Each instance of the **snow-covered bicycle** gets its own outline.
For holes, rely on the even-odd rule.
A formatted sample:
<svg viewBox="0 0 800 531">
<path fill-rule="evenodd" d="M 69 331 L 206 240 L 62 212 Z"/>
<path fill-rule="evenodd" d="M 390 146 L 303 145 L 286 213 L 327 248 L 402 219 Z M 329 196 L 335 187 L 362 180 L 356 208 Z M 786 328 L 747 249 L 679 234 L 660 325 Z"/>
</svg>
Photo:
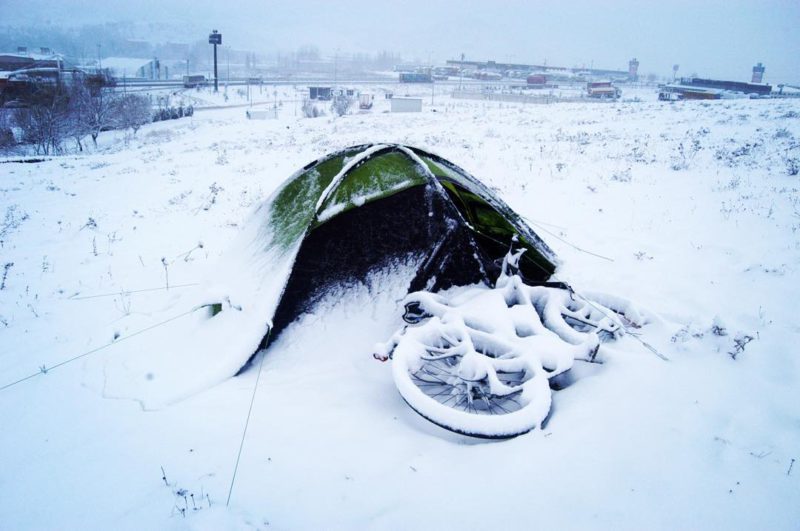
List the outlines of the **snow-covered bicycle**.
<svg viewBox="0 0 800 531">
<path fill-rule="evenodd" d="M 540 426 L 549 413 L 551 405 L 550 380 L 570 369 L 576 359 L 593 361 L 602 340 L 619 336 L 623 331 L 624 308 L 611 309 L 577 295 L 567 286 L 527 286 L 517 272 L 521 252 L 506 255 L 501 273 L 494 288 L 478 287 L 460 288 L 443 295 L 421 291 L 408 295 L 405 301 L 404 325 L 387 343 L 376 346 L 375 358 L 385 361 L 391 357 L 394 381 L 403 399 L 420 415 L 443 428 L 466 435 L 489 438 L 504 438 L 516 436 Z"/>
</svg>

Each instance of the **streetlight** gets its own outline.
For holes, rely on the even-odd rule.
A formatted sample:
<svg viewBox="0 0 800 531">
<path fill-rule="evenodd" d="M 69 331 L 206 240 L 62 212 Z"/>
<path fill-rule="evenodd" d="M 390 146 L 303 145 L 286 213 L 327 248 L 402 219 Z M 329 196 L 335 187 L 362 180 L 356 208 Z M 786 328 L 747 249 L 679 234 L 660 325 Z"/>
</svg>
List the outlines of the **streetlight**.
<svg viewBox="0 0 800 531">
<path fill-rule="evenodd" d="M 218 80 L 217 57 L 217 45 L 222 45 L 222 36 L 215 28 L 209 36 L 209 44 L 213 44 L 214 64 L 214 93 L 218 92 Z"/>
</svg>

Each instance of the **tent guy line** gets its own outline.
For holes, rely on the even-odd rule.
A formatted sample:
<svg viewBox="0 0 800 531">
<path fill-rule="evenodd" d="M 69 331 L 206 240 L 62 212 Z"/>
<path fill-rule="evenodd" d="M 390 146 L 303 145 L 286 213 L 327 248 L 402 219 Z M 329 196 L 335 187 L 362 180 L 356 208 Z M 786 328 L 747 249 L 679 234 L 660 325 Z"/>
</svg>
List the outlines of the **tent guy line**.
<svg viewBox="0 0 800 531">
<path fill-rule="evenodd" d="M 588 250 L 582 248 L 568 241 L 542 226 L 540 222 L 537 222 L 525 216 L 520 216 L 524 219 L 530 223 L 536 226 L 543 231 L 573 248 L 579 251 L 589 255 L 609 261 L 614 263 L 614 259 L 610 258 Z"/>
<path fill-rule="evenodd" d="M 107 297 L 137 293 L 149 292 L 166 290 L 197 286 L 201 283 L 188 283 L 186 284 L 173 285 L 168 287 L 149 288 L 134 290 L 125 290 L 123 289 L 115 292 L 84 296 L 72 296 L 66 298 L 69 300 L 84 300 L 98 298 Z"/>
<path fill-rule="evenodd" d="M 96 348 L 58 363 L 49 368 L 42 364 L 38 371 L 17 380 L 4 385 L 0 388 L 0 392 L 5 390 L 18 384 L 31 379 L 39 375 L 45 374 L 72 362 L 136 336 L 171 322 L 196 311 L 199 308 L 192 308 L 192 309 L 135 332 L 126 336 L 122 336 Z"/>
<path fill-rule="evenodd" d="M 226 503 L 226 507 L 229 506 L 236 478 L 246 436 L 260 379 L 262 371 L 263 364 L 266 357 L 266 352 L 262 352 L 255 383 L 254 384 L 253 390 L 246 419 L 237 456 Z M 269 323 L 269 328 L 266 339 L 265 344 L 268 345 L 271 332 L 273 327 L 272 323 Z"/>
</svg>

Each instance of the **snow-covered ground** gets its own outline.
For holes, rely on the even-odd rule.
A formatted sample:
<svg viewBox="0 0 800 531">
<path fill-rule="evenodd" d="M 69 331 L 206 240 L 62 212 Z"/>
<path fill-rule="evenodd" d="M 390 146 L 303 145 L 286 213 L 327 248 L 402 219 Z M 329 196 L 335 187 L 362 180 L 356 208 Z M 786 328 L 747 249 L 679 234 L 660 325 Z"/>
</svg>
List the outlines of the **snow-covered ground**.
<svg viewBox="0 0 800 531">
<path fill-rule="evenodd" d="M 0 388 L 29 375 L 37 375 L 0 391 L 0 529 L 381 529 L 440 528 L 798 529 L 800 517 L 800 321 L 794 311 L 800 285 L 800 100 L 742 100 L 665 104 L 643 91 L 639 102 L 527 105 L 456 100 L 437 93 L 433 108 L 426 88 L 423 114 L 389 114 L 381 92 L 371 113 L 304 119 L 294 101 L 282 104 L 279 120 L 245 120 L 243 108 L 197 112 L 193 118 L 147 125 L 132 140 L 104 132 L 99 150 L 35 163 L 0 163 Z M 106 388 L 106 371 L 155 348 L 169 356 L 185 339 L 170 332 L 170 322 L 149 331 L 153 315 L 182 315 L 216 260 L 247 223 L 247 213 L 299 167 L 337 148 L 368 142 L 398 142 L 421 146 L 457 163 L 498 191 L 557 252 L 564 263 L 556 276 L 584 292 L 598 291 L 626 297 L 656 316 L 655 322 L 600 349 L 601 364 L 577 364 L 574 384 L 553 395 L 554 411 L 544 428 L 505 442 L 490 442 L 453 435 L 425 421 L 405 405 L 393 385 L 390 367 L 371 358 L 374 343 L 387 340 L 400 324 L 402 284 L 385 278 L 331 297 L 283 333 L 267 352 L 229 508 L 225 504 L 257 373 L 254 369 L 167 407 L 151 410 L 134 400 L 116 399 Z M 187 374 L 204 369 L 188 361 L 180 370 Z"/>
</svg>

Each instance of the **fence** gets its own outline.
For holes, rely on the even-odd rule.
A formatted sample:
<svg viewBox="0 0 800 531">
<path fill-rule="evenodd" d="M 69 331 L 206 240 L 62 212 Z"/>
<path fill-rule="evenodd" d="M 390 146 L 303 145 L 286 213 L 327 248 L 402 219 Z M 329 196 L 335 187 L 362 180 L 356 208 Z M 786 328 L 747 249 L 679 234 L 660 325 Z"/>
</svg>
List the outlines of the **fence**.
<svg viewBox="0 0 800 531">
<path fill-rule="evenodd" d="M 452 97 L 458 99 L 466 99 L 488 101 L 510 102 L 532 104 L 547 104 L 569 102 L 610 102 L 615 100 L 609 99 L 592 98 L 580 95 L 542 94 L 500 93 L 463 90 L 456 90 L 452 92 Z"/>
</svg>

